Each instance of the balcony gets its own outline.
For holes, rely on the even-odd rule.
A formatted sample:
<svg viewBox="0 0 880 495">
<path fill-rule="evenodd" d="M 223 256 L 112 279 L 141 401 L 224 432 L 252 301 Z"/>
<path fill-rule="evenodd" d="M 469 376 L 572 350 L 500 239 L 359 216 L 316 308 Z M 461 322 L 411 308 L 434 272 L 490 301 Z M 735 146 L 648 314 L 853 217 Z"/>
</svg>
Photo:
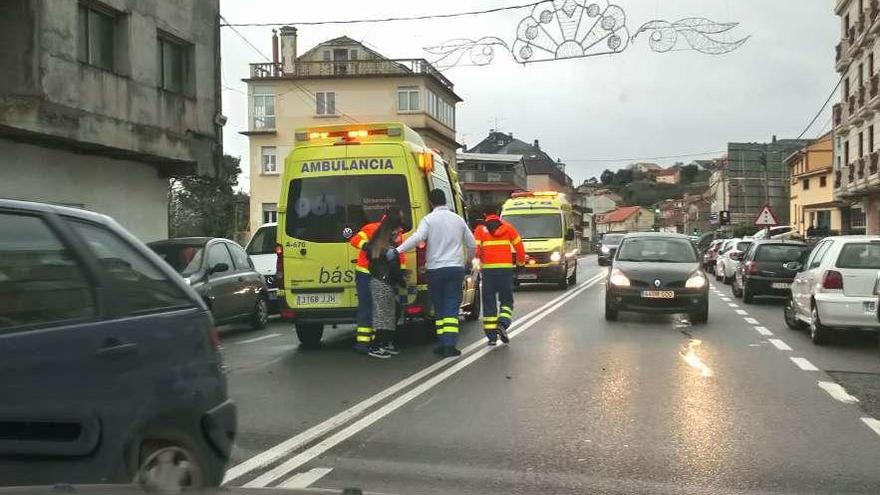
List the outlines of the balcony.
<svg viewBox="0 0 880 495">
<path fill-rule="evenodd" d="M 866 102 L 867 88 L 863 86 L 859 88 L 857 95 L 857 104 L 858 108 L 860 108 L 864 106 Z"/>
<path fill-rule="evenodd" d="M 840 102 L 833 105 L 833 126 L 836 128 L 843 124 L 843 106 Z"/>
<path fill-rule="evenodd" d="M 849 42 L 845 37 L 836 47 L 836 63 L 835 67 L 838 72 L 843 72 L 848 66 L 850 58 L 848 53 L 849 51 Z"/>
<path fill-rule="evenodd" d="M 462 170 L 460 173 L 460 180 L 463 185 L 479 183 L 482 184 L 510 184 L 522 189 L 526 189 L 526 179 L 524 175 L 509 171 L 505 171 L 491 172 L 475 170 Z"/>
<path fill-rule="evenodd" d="M 847 172 L 848 170 L 847 181 L 848 185 L 851 185 L 855 180 L 855 168 L 854 164 L 851 163 L 847 165 Z"/>
<path fill-rule="evenodd" d="M 296 79 L 301 78 L 346 78 L 424 75 L 432 78 L 452 92 L 454 84 L 425 59 L 383 59 L 379 60 L 321 61 L 297 61 L 294 65 L 292 72 L 283 72 L 280 64 L 266 63 L 260 63 L 250 64 L 251 79 L 284 78 Z"/>
<path fill-rule="evenodd" d="M 835 170 L 834 188 L 838 190 L 841 186 L 841 183 L 842 173 L 840 170 L 837 170 L 836 172 Z"/>
<path fill-rule="evenodd" d="M 880 161 L 880 153 L 876 151 L 870 153 L 868 158 L 869 162 L 869 175 L 873 176 L 878 173 L 878 161 Z"/>
<path fill-rule="evenodd" d="M 859 180 L 864 179 L 865 175 L 866 161 L 865 157 L 862 157 L 857 160 L 856 165 L 856 175 Z"/>
</svg>

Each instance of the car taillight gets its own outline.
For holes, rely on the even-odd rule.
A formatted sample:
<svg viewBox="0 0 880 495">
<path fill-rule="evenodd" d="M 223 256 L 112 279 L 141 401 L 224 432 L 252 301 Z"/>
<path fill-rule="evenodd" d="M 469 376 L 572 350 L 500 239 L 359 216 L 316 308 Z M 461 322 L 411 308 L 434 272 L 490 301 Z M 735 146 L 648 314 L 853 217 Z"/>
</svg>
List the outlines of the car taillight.
<svg viewBox="0 0 880 495">
<path fill-rule="evenodd" d="M 828 290 L 843 290 L 843 278 L 841 273 L 837 271 L 831 270 L 827 270 L 824 274 L 822 282 L 822 288 Z"/>
<path fill-rule="evenodd" d="M 406 309 L 406 314 L 409 315 L 419 315 L 423 313 L 424 311 L 424 307 L 420 305 L 411 305 L 413 306 L 408 306 Z"/>
<path fill-rule="evenodd" d="M 416 251 L 416 261 L 417 283 L 420 285 L 427 284 L 426 254 L 426 243 L 423 241 L 418 244 Z"/>
<path fill-rule="evenodd" d="M 759 273 L 759 269 L 757 263 L 753 261 L 750 261 L 746 263 L 746 269 L 748 273 L 749 274 L 754 275 Z"/>
<path fill-rule="evenodd" d="M 276 285 L 279 290 L 284 290 L 284 271 L 283 252 L 283 248 L 281 244 L 276 244 L 274 251 L 276 255 Z"/>
</svg>

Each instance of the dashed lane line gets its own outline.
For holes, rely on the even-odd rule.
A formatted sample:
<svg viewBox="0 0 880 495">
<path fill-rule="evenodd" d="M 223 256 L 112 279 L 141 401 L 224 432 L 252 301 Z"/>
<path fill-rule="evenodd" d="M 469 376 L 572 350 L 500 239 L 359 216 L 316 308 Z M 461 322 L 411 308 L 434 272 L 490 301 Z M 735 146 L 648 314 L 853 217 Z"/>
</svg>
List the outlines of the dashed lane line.
<svg viewBox="0 0 880 495">
<path fill-rule="evenodd" d="M 759 324 L 759 321 L 754 318 L 748 317 L 749 318 L 744 318 L 744 320 L 745 322 L 750 324 L 755 325 Z"/>
<path fill-rule="evenodd" d="M 773 334 L 770 330 L 763 326 L 755 326 L 754 329 L 760 334 L 766 336 L 772 336 Z"/>
<path fill-rule="evenodd" d="M 266 335 L 236 342 L 236 344 L 249 344 L 281 336 L 281 333 L 272 333 Z"/>
<path fill-rule="evenodd" d="M 807 371 L 818 371 L 819 369 L 808 360 L 802 357 L 790 357 L 791 361 L 796 365 L 802 370 Z"/>
<path fill-rule="evenodd" d="M 739 305 L 738 305 L 734 303 L 728 303 L 728 306 L 732 308 L 739 308 Z"/>
<path fill-rule="evenodd" d="M 300 489 L 305 489 L 331 472 L 334 468 L 314 468 L 310 470 L 302 473 L 299 473 L 279 484 L 279 488 Z"/>
<path fill-rule="evenodd" d="M 872 417 L 860 417 L 861 421 L 863 422 L 877 434 L 880 435 L 880 421 Z"/>
<path fill-rule="evenodd" d="M 768 343 L 769 342 L 775 347 L 779 350 L 784 351 L 792 351 L 792 348 L 790 346 L 780 339 L 774 339 L 768 339 Z"/>
<path fill-rule="evenodd" d="M 828 393 L 833 398 L 843 403 L 852 404 L 859 402 L 858 398 L 851 395 L 840 385 L 834 382 L 820 381 L 816 384 Z"/>
<path fill-rule="evenodd" d="M 744 310 L 740 309 L 736 309 L 738 310 L 735 310 L 735 313 L 742 316 L 747 316 L 748 314 L 748 312 Z"/>
</svg>

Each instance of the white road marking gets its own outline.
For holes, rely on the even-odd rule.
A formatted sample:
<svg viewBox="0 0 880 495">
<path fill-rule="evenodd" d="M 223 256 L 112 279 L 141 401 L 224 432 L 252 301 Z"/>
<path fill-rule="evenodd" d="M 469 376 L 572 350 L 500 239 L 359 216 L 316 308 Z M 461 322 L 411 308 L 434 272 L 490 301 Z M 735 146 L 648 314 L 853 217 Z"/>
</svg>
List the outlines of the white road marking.
<svg viewBox="0 0 880 495">
<path fill-rule="evenodd" d="M 299 473 L 278 485 L 279 488 L 302 489 L 308 488 L 312 484 L 331 472 L 334 468 L 315 468 L 303 473 Z"/>
<path fill-rule="evenodd" d="M 808 371 L 818 371 L 818 368 L 805 358 L 799 357 L 790 357 L 791 361 L 798 366 L 801 370 Z"/>
<path fill-rule="evenodd" d="M 731 299 L 727 297 L 721 297 L 721 300 L 724 302 L 729 302 L 727 303 L 731 302 Z"/>
<path fill-rule="evenodd" d="M 880 436 L 880 421 L 872 417 L 862 417 L 861 420 L 863 422 L 876 433 Z"/>
<path fill-rule="evenodd" d="M 755 326 L 754 328 L 756 331 L 762 335 L 768 336 L 772 336 L 773 334 L 770 330 L 765 327 L 761 326 Z"/>
<path fill-rule="evenodd" d="M 759 321 L 754 318 L 748 317 L 750 318 L 744 318 L 744 320 L 745 322 L 750 324 L 755 325 L 759 324 Z"/>
<path fill-rule="evenodd" d="M 237 342 L 237 344 L 248 344 L 258 342 L 264 340 L 270 339 L 276 337 L 281 336 L 281 333 L 272 333 L 266 335 Z"/>
<path fill-rule="evenodd" d="M 858 398 L 851 395 L 840 385 L 834 382 L 820 381 L 817 382 L 818 386 L 824 390 L 835 399 L 842 402 L 851 404 L 859 402 Z"/>
<path fill-rule="evenodd" d="M 744 310 L 740 309 L 735 310 L 735 311 L 738 315 L 742 315 L 744 316 L 748 315 L 748 312 Z"/>
<path fill-rule="evenodd" d="M 734 308 L 738 308 L 739 306 L 737 304 L 733 303 L 728 303 L 728 306 Z"/>
<path fill-rule="evenodd" d="M 779 350 L 784 351 L 791 351 L 792 349 L 790 346 L 783 341 L 779 339 L 768 339 L 768 343 L 769 342 L 773 345 Z"/>
<path fill-rule="evenodd" d="M 246 488 L 258 488 L 265 487 L 320 455 L 383 418 L 423 393 L 433 388 L 442 382 L 482 357 L 499 347 L 486 347 L 482 340 L 477 343 L 481 348 L 465 357 L 450 361 L 456 363 L 401 395 L 383 406 L 279 465 L 267 471 L 253 480 L 243 485 Z M 588 282 L 583 285 L 530 320 L 509 333 L 509 337 L 512 339 L 578 295 L 591 287 L 596 282 Z"/>
<path fill-rule="evenodd" d="M 274 446 L 227 470 L 223 480 L 223 485 L 250 472 L 268 465 L 337 428 L 347 423 L 378 403 L 425 378 L 435 372 L 456 362 L 452 359 L 443 359 L 379 392 L 317 425 Z M 534 318 L 541 315 L 544 310 L 572 295 L 571 291 L 549 301 L 537 309 L 523 316 L 513 324 L 511 328 L 521 327 Z M 583 289 L 599 281 L 605 277 L 605 270 L 576 287 L 575 291 Z M 483 338 L 461 350 L 464 356 L 476 349 L 486 347 Z"/>
</svg>

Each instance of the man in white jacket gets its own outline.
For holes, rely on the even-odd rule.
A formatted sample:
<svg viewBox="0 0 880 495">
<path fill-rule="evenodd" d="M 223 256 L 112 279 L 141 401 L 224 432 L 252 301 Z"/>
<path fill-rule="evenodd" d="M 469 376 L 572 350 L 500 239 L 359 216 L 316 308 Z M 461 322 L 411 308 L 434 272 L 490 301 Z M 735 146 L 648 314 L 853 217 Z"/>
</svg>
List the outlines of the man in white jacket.
<svg viewBox="0 0 880 495">
<path fill-rule="evenodd" d="M 459 328 L 458 318 L 466 263 L 473 258 L 476 247 L 475 239 L 464 219 L 446 207 L 447 199 L 443 191 L 438 188 L 429 192 L 429 200 L 434 210 L 423 218 L 414 234 L 404 241 L 396 250 L 401 253 L 415 249 L 420 242 L 426 242 L 426 263 L 429 295 L 431 299 L 436 319 L 435 325 L 440 345 L 435 351 L 442 357 L 453 357 L 461 354 L 457 347 Z"/>
</svg>

